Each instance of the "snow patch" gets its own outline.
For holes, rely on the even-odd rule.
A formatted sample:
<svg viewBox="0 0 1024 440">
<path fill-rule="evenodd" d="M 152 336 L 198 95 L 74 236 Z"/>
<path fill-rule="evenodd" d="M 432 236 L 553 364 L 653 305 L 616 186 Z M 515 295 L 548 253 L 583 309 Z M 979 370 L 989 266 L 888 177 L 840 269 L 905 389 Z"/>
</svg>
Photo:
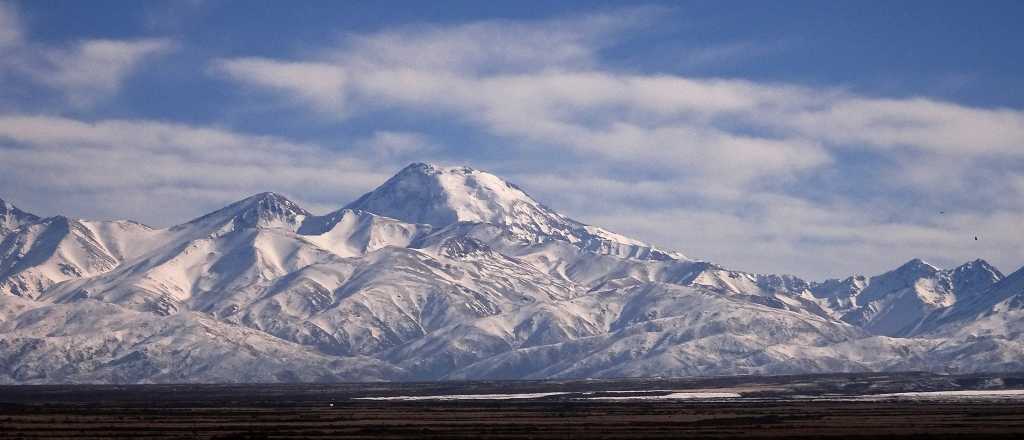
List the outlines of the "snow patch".
<svg viewBox="0 0 1024 440">
<path fill-rule="evenodd" d="M 395 401 L 441 401 L 464 400 L 504 400 L 527 399 L 535 399 L 554 396 L 572 394 L 565 392 L 548 392 L 546 393 L 527 393 L 505 394 L 482 394 L 460 395 L 439 395 L 417 396 L 396 396 L 374 397 L 364 397 L 354 398 L 356 400 Z"/>
</svg>

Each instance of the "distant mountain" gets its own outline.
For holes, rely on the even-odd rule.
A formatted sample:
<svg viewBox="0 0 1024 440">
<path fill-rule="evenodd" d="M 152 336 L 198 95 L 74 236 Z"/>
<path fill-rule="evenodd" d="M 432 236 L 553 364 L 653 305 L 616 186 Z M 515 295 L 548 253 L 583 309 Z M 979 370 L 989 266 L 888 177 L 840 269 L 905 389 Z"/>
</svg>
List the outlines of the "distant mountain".
<svg viewBox="0 0 1024 440">
<path fill-rule="evenodd" d="M 929 315 L 922 325 L 922 331 L 940 334 L 961 333 L 970 333 L 976 336 L 985 335 L 1010 335 L 1016 337 L 1024 334 L 1024 285 L 1024 267 L 997 282 L 988 289 L 975 296 L 966 299 L 948 308 L 938 310 Z"/>
<path fill-rule="evenodd" d="M 275 192 L 258 194 L 182 224 L 158 230 L 130 221 L 91 221 L 63 217 L 39 218 L 1 202 L 4 233 L 0 249 L 0 383 L 411 380 L 751 374 L 889 370 L 971 371 L 1020 369 L 1024 270 L 1006 277 L 981 259 L 947 271 L 915 259 L 888 273 L 812 283 L 793 276 L 746 273 L 658 248 L 560 215 L 497 176 L 469 168 L 413 164 L 355 202 L 326 215 L 315 215 Z"/>
<path fill-rule="evenodd" d="M 921 321 L 932 312 L 948 308 L 962 301 L 969 301 L 984 292 L 1002 279 L 1003 275 L 995 268 L 981 259 L 973 261 L 951 270 L 942 270 L 919 259 L 914 259 L 894 270 L 871 278 L 861 276 L 848 278 L 842 281 L 832 280 L 812 286 L 811 290 L 815 297 L 825 300 L 823 306 L 833 310 L 833 316 L 876 334 L 891 336 L 907 336 L 918 332 Z"/>
</svg>

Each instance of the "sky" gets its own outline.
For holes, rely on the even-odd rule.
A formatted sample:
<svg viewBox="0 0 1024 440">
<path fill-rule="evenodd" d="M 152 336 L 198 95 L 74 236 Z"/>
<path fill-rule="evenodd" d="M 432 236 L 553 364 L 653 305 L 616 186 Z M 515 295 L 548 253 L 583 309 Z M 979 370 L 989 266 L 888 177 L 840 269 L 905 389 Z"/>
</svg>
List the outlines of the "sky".
<svg viewBox="0 0 1024 440">
<path fill-rule="evenodd" d="M 982 257 L 1009 274 L 1024 264 L 1024 28 L 1024 3 L 1013 1 L 553 2 L 117 1 L 0 1 L 0 197 L 36 214 L 102 219 L 129 218 L 157 227 L 175 225 L 260 191 L 280 192 L 317 214 L 332 211 L 372 189 L 410 162 L 464 165 L 492 172 L 520 186 L 544 204 L 571 217 L 736 270 L 794 274 L 811 279 L 882 273 L 916 256 L 944 268 Z"/>
</svg>

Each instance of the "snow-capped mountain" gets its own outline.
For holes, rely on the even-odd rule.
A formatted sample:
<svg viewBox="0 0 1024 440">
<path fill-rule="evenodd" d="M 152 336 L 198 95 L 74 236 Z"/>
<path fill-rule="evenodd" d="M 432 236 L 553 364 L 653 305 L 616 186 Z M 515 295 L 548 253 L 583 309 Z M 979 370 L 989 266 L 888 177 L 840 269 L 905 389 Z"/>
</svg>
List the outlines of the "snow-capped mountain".
<svg viewBox="0 0 1024 440">
<path fill-rule="evenodd" d="M 42 219 L 2 203 L 4 234 L 0 250 L 0 383 L 100 382 L 411 380 L 781 373 L 907 369 L 949 371 L 1020 368 L 1024 269 L 1007 277 L 980 259 L 946 271 L 917 259 L 882 275 L 812 283 L 793 276 L 747 273 L 696 260 L 568 218 L 534 200 L 521 189 L 489 173 L 468 168 L 413 164 L 361 198 L 334 212 L 317 216 L 277 193 L 261 193 L 171 228 L 155 229 L 130 221 L 93 221 L 55 217 Z"/>
<path fill-rule="evenodd" d="M 1007 334 L 1019 337 L 1024 330 L 1024 272 L 1023 268 L 1002 279 L 984 292 L 959 302 L 951 307 L 935 311 L 927 317 L 920 331 L 940 334 L 963 333 L 978 336 L 1000 335 Z"/>
<path fill-rule="evenodd" d="M 934 311 L 947 309 L 960 302 L 968 301 L 983 293 L 1004 277 L 997 269 L 981 259 L 966 263 L 952 270 L 942 270 L 920 259 L 914 259 L 894 270 L 874 277 L 854 276 L 841 281 L 831 280 L 811 286 L 811 291 L 824 307 L 832 310 L 834 317 L 863 328 L 872 333 L 890 336 L 904 336 L 918 333 L 921 322 Z"/>
</svg>

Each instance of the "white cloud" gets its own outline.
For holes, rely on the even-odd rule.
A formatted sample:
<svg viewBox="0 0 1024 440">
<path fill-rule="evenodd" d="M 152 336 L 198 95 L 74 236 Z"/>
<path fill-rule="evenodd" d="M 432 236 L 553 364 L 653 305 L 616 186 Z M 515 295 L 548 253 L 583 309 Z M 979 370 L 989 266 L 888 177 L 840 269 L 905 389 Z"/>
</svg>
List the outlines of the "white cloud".
<svg viewBox="0 0 1024 440">
<path fill-rule="evenodd" d="M 116 40 L 104 40 L 84 40 L 67 49 L 48 49 L 41 52 L 43 58 L 29 63 L 29 70 L 34 80 L 63 91 L 72 103 L 78 105 L 89 105 L 102 98 L 112 95 L 118 91 L 125 78 L 135 71 L 148 58 L 168 52 L 175 45 L 168 39 Z"/>
<path fill-rule="evenodd" d="M 477 122 L 490 131 L 558 146 L 566 130 L 589 130 L 596 135 L 609 132 L 617 125 L 632 125 L 657 131 L 697 125 L 706 132 L 716 127 L 724 132 L 758 128 L 763 138 L 787 141 L 800 138 L 809 145 L 822 142 L 881 148 L 903 146 L 941 153 L 1024 155 L 1024 115 L 1021 111 L 981 109 L 924 99 L 887 99 L 858 96 L 841 91 L 723 79 L 622 73 L 600 68 L 599 57 L 603 42 L 624 28 L 644 23 L 645 14 L 620 23 L 600 14 L 577 20 L 526 22 L 486 22 L 448 27 L 411 27 L 365 35 L 350 35 L 339 47 L 327 50 L 317 59 L 302 61 L 235 59 L 218 61 L 219 66 L 245 65 L 226 72 L 241 82 L 289 91 L 298 98 L 326 97 L 331 102 L 351 99 L 367 110 L 394 105 L 417 111 L 444 110 Z M 320 81 L 324 77 L 347 77 L 345 81 Z M 316 109 L 333 109 L 314 101 Z"/>
<path fill-rule="evenodd" d="M 974 108 L 921 98 L 907 99 L 871 99 L 857 96 L 832 102 L 827 108 L 804 110 L 792 115 L 776 115 L 774 123 L 786 127 L 790 127 L 805 135 L 832 142 L 850 145 L 864 145 L 883 148 L 905 147 L 947 155 L 971 156 L 981 154 L 1017 156 L 1024 156 L 1024 112 L 1005 109 L 994 110 Z"/>
<path fill-rule="evenodd" d="M 91 123 L 62 117 L 0 115 L 0 152 L 3 156 L 0 186 L 6 191 L 1 197 L 10 198 L 44 214 L 67 213 L 91 217 L 114 217 L 131 218 L 158 225 L 174 224 L 257 192 L 277 191 L 294 197 L 310 209 L 339 207 L 388 177 L 400 164 L 376 162 L 339 154 L 316 145 L 297 143 L 276 137 L 247 135 L 223 129 L 139 120 L 108 120 Z"/>
<path fill-rule="evenodd" d="M 394 162 L 403 161 L 413 162 L 419 159 L 424 155 L 436 152 L 437 147 L 430 139 L 419 133 L 381 130 L 374 133 L 371 137 L 358 141 L 355 145 L 365 156 L 379 158 Z"/>
<path fill-rule="evenodd" d="M 3 3 L 0 8 L 0 73 L 9 73 L 24 78 L 33 83 L 45 86 L 61 92 L 72 105 L 85 107 L 118 92 L 125 79 L 139 68 L 143 62 L 157 55 L 165 54 L 176 46 L 170 39 L 155 38 L 130 40 L 96 39 L 82 40 L 66 46 L 54 46 L 39 44 L 25 39 L 24 30 L 17 11 L 11 4 Z"/>
<path fill-rule="evenodd" d="M 550 67 L 559 69 L 569 66 L 584 67 L 595 63 L 595 50 L 613 44 L 621 35 L 621 31 L 649 24 L 663 10 L 655 7 L 642 7 L 583 15 L 568 19 L 551 19 L 528 22 L 504 20 L 495 20 L 445 26 L 429 25 L 416 25 L 387 29 L 376 33 L 348 35 L 339 47 L 326 51 L 324 59 L 332 63 L 346 65 L 358 70 L 375 70 L 388 66 L 401 66 L 422 71 L 446 72 L 453 71 L 468 75 L 479 75 L 533 71 Z"/>
<path fill-rule="evenodd" d="M 282 62 L 259 58 L 239 58 L 241 59 L 221 60 L 215 64 L 215 69 L 247 85 L 268 88 L 280 92 L 287 97 L 293 97 L 298 102 L 312 105 L 320 111 L 341 114 L 345 111 L 346 77 L 345 69 L 331 64 L 310 62 Z"/>
<path fill-rule="evenodd" d="M 600 41 L 622 28 L 596 15 L 559 28 L 550 22 L 487 22 L 443 28 L 419 27 L 348 37 L 340 47 L 325 51 L 321 57 L 304 61 L 241 58 L 217 61 L 218 68 L 241 83 L 269 88 L 309 103 L 316 110 L 338 113 L 341 107 L 363 111 L 398 108 L 416 112 L 445 112 L 514 142 L 567 149 L 580 156 L 623 164 L 684 169 L 693 176 L 715 176 L 742 185 L 764 177 L 787 177 L 833 164 L 833 149 L 877 149 L 883 153 L 897 146 L 930 153 L 961 156 L 994 155 L 1024 156 L 1024 113 L 1017 111 L 980 109 L 923 99 L 892 100 L 855 96 L 837 89 L 816 89 L 780 84 L 762 84 L 741 80 L 619 73 L 599 68 Z"/>
</svg>

